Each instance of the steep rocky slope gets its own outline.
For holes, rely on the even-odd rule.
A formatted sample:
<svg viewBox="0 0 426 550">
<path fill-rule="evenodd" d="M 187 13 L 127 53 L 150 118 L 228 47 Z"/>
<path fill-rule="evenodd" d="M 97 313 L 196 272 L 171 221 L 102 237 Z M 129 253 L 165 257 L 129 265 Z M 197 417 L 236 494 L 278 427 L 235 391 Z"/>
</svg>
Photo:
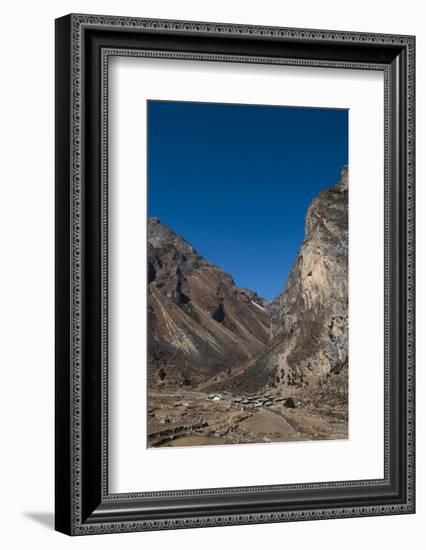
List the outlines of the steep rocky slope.
<svg viewBox="0 0 426 550">
<path fill-rule="evenodd" d="M 232 372 L 232 377 L 222 377 L 210 389 L 227 389 L 235 393 L 261 390 L 267 388 L 275 388 L 279 391 L 298 390 L 300 394 L 322 395 L 329 399 L 347 399 L 348 337 L 348 170 L 344 168 L 339 182 L 329 189 L 321 191 L 308 208 L 305 221 L 305 236 L 283 291 L 268 307 L 271 313 L 271 340 L 251 358 L 240 363 Z"/>
<path fill-rule="evenodd" d="M 270 335 L 270 313 L 264 306 L 264 302 L 254 292 L 236 287 L 231 276 L 203 259 L 188 242 L 162 224 L 155 218 L 149 218 L 148 223 L 148 381 L 150 389 L 158 388 L 195 387 L 209 379 L 213 380 L 222 372 L 229 373 L 233 366 L 250 357 L 265 345 Z"/>
</svg>

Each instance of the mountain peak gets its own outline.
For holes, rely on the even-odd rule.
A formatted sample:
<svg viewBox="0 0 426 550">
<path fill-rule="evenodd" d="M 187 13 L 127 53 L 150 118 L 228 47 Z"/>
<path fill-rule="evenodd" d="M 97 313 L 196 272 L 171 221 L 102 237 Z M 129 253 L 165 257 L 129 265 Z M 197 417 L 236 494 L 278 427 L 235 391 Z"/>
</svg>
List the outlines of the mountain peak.
<svg viewBox="0 0 426 550">
<path fill-rule="evenodd" d="M 341 171 L 340 176 L 340 180 L 330 189 L 332 190 L 341 192 L 348 191 L 349 170 L 347 165 L 344 165 Z"/>
<path fill-rule="evenodd" d="M 148 217 L 148 242 L 152 244 L 155 247 L 161 243 L 168 243 L 178 248 L 183 252 L 189 255 L 195 254 L 199 259 L 204 261 L 200 254 L 198 254 L 191 244 L 186 241 L 182 236 L 172 231 L 169 227 L 162 223 L 158 217 Z"/>
</svg>

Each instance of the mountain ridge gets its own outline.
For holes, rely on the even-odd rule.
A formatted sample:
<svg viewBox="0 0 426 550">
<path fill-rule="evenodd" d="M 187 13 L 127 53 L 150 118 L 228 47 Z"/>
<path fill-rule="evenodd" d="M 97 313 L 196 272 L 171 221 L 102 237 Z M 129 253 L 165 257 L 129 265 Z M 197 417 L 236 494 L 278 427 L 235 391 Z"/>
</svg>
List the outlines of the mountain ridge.
<svg viewBox="0 0 426 550">
<path fill-rule="evenodd" d="M 182 237 L 161 223 L 158 218 L 148 218 L 148 367 L 149 379 L 154 386 L 183 385 L 196 385 L 256 351 L 268 340 L 270 327 L 269 313 L 255 292 L 237 287 L 232 276 L 207 261 Z"/>
</svg>

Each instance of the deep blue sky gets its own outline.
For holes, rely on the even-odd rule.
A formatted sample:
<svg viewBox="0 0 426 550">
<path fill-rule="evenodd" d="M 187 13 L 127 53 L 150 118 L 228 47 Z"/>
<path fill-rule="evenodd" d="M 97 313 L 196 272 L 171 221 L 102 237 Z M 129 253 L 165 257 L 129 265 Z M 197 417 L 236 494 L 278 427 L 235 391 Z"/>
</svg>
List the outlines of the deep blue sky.
<svg viewBox="0 0 426 550">
<path fill-rule="evenodd" d="M 189 241 L 204 258 L 232 275 L 237 285 L 257 291 L 263 298 L 272 298 L 282 290 L 304 235 L 304 220 L 307 207 L 320 189 L 329 187 L 338 181 L 342 166 L 348 162 L 348 110 L 339 109 L 304 108 L 227 104 L 157 101 L 148 102 L 148 215 L 158 217 L 160 221 Z"/>
</svg>

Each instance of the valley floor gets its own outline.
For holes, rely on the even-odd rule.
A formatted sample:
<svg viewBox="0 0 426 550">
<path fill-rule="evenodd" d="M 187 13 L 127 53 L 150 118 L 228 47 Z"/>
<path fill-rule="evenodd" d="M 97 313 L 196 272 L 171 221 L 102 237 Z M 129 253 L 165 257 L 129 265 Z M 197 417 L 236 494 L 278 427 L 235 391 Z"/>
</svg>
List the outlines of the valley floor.
<svg viewBox="0 0 426 550">
<path fill-rule="evenodd" d="M 347 407 L 343 405 L 321 406 L 300 396 L 295 396 L 269 393 L 264 395 L 236 396 L 226 393 L 210 394 L 193 391 L 183 391 L 163 392 L 150 392 L 148 400 L 148 447 L 166 447 L 233 444 L 244 443 L 279 442 L 344 439 L 348 438 L 348 420 Z"/>
</svg>

